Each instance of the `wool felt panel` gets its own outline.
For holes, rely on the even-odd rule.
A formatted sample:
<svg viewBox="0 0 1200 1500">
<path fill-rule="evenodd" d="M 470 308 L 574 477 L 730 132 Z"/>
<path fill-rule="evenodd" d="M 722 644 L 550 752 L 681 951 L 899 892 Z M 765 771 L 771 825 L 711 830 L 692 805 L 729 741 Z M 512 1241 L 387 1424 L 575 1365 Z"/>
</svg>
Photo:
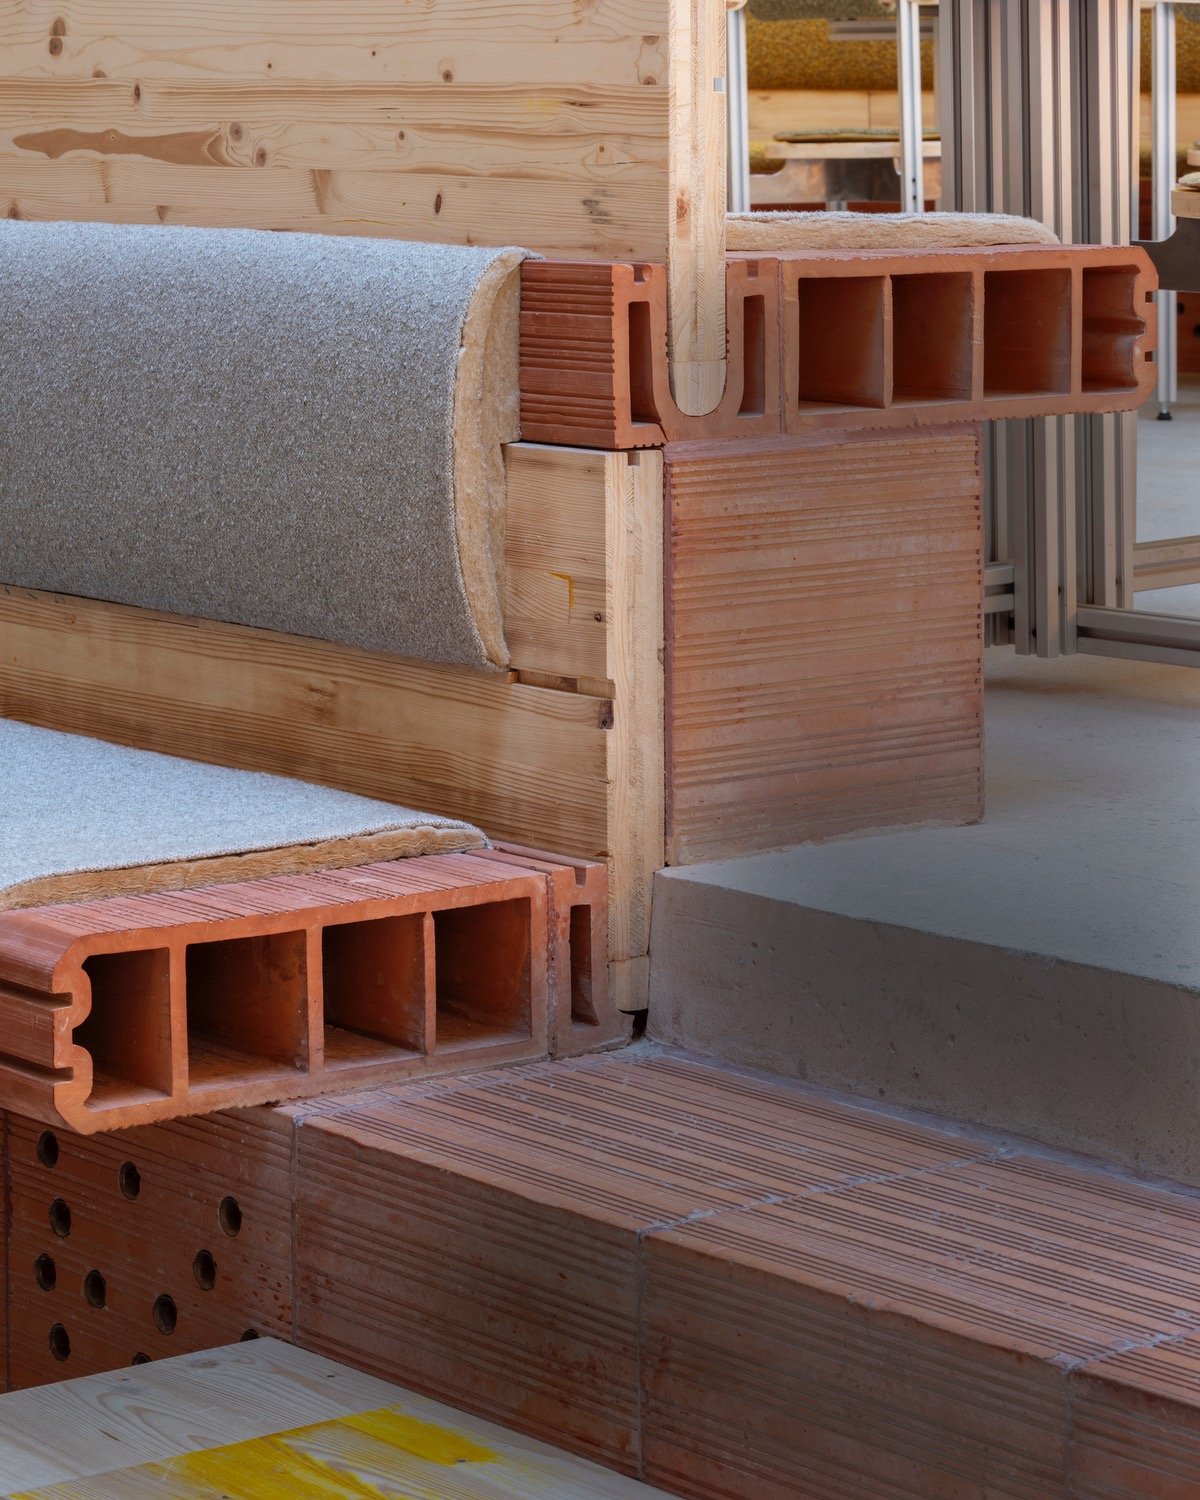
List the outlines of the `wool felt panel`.
<svg viewBox="0 0 1200 1500">
<path fill-rule="evenodd" d="M 880 214 L 852 212 L 762 211 L 730 215 L 727 222 L 727 248 L 732 251 L 769 253 L 790 250 L 924 250 L 1016 244 L 1056 244 L 1059 240 L 1052 230 L 1036 220 L 1012 215 L 945 212 Z"/>
<path fill-rule="evenodd" d="M 313 636 L 418 659 L 485 668 L 506 664 L 501 607 L 505 443 L 518 437 L 519 250 L 240 230 L 0 221 L 0 582 Z"/>
<path fill-rule="evenodd" d="M 0 910 L 132 893 L 158 891 L 481 847 L 487 842 L 481 832 L 467 823 L 283 777 L 204 764 L 0 719 Z"/>
</svg>

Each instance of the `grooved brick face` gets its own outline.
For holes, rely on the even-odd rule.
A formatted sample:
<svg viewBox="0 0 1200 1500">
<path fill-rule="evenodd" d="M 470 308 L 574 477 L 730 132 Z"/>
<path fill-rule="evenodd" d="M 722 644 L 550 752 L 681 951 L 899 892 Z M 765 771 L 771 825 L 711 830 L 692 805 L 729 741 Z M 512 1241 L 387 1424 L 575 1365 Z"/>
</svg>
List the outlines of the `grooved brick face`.
<svg viewBox="0 0 1200 1500">
<path fill-rule="evenodd" d="M 729 372 L 722 403 L 706 417 L 685 416 L 673 400 L 667 368 L 667 275 L 662 265 L 528 261 L 522 272 L 521 421 L 525 441 L 620 449 L 712 439 L 764 438 L 830 429 L 904 428 L 1060 413 L 1134 410 L 1146 399 L 1153 383 L 1157 323 L 1151 295 L 1156 279 L 1145 253 L 1127 248 L 1017 245 L 899 252 L 831 250 L 729 255 L 725 271 Z"/>
<path fill-rule="evenodd" d="M 963 1146 L 904 1125 L 870 1138 L 747 1080 L 727 1076 L 715 1089 L 706 1070 L 672 1062 L 594 1068 L 590 1060 L 530 1069 L 412 1095 L 373 1095 L 310 1120 L 300 1134 L 298 1229 L 299 1342 L 436 1394 L 454 1392 L 457 1402 L 635 1473 L 639 1462 L 639 1266 L 642 1238 L 663 1225 L 844 1179 L 871 1166 L 882 1172 L 956 1161 Z"/>
<path fill-rule="evenodd" d="M 85 1134 L 279 1099 L 305 1097 L 490 1062 L 519 1061 L 621 1042 L 629 1026 L 611 1007 L 607 989 L 607 881 L 603 867 L 523 850 L 435 856 L 182 891 L 0 913 L 0 1105 Z"/>
<path fill-rule="evenodd" d="M 1182 1499 L 1200 1492 L 1200 1213 L 1196 1199 L 1048 1160 L 965 1131 L 930 1129 L 734 1071 L 646 1049 L 330 1102 L 300 1128 L 297 1263 L 297 1340 L 583 1452 L 696 1500 L 926 1500 Z"/>
<path fill-rule="evenodd" d="M 158 1359 L 235 1342 L 249 1332 L 292 1337 L 291 1259 L 293 1119 L 278 1111 L 255 1109 L 86 1138 L 15 1116 L 7 1116 L 12 1221 L 9 1292 L 9 1387 L 15 1389 L 127 1366 L 139 1355 Z"/>
</svg>

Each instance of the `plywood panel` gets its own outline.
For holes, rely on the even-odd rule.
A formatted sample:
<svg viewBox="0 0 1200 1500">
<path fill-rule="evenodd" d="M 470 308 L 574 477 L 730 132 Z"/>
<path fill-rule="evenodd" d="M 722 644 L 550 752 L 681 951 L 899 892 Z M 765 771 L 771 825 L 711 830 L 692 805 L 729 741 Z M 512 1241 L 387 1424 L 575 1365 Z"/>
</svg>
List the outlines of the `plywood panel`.
<svg viewBox="0 0 1200 1500">
<path fill-rule="evenodd" d="M 10 1500 L 149 1500 L 208 1500 L 219 1494 L 356 1496 L 449 1495 L 465 1500 L 647 1500 L 666 1493 L 328 1360 L 267 1338 L 104 1375 L 90 1376 L 0 1402 L 0 1479 Z"/>
<path fill-rule="evenodd" d="M 324 0 L 193 0 L 185 5 L 164 5 L 158 0 L 4 0 L 0 5 L 0 38 L 7 73 L 48 79 L 108 77 L 129 80 L 200 77 L 231 81 L 256 77 L 264 81 L 342 79 L 435 83 L 491 82 L 505 73 L 512 79 L 608 84 L 635 82 L 666 87 L 667 0 L 430 0 L 340 0 L 335 10 Z"/>
<path fill-rule="evenodd" d="M 668 860 L 685 864 L 887 825 L 973 820 L 981 811 L 981 621 L 980 483 L 976 428 L 943 428 L 908 434 L 821 434 L 793 442 L 668 450 L 667 650 Z"/>
</svg>

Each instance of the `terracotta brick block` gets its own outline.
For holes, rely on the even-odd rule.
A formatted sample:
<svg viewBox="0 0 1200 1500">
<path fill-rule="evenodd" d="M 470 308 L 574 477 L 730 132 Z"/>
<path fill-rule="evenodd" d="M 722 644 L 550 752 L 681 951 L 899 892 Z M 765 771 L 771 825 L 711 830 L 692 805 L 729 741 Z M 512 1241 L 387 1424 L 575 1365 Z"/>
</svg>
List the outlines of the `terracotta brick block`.
<svg viewBox="0 0 1200 1500">
<path fill-rule="evenodd" d="M 551 1057 L 573 1056 L 626 1044 L 630 1038 L 632 1017 L 617 1010 L 610 993 L 608 965 L 608 870 L 603 864 L 551 855 L 514 845 L 501 844 L 491 851 L 474 851 L 475 858 L 494 860 L 546 874 L 549 888 L 548 926 L 550 949 L 548 1028 Z"/>
<path fill-rule="evenodd" d="M 899 1123 L 868 1138 L 856 1123 L 835 1120 L 796 1093 L 681 1061 L 625 1053 L 505 1072 L 411 1091 L 327 1102 L 299 1131 L 298 1339 L 303 1345 L 401 1381 L 631 1472 L 639 1464 L 639 1262 L 643 1238 L 657 1227 L 840 1181 L 863 1170 L 867 1158 L 885 1172 L 961 1160 L 963 1145 Z"/>
<path fill-rule="evenodd" d="M 9 1115 L 12 1220 L 8 1301 L 11 1325 L 10 1385 L 19 1388 L 127 1366 L 137 1358 L 158 1359 L 226 1344 L 252 1334 L 292 1335 L 292 1205 L 294 1121 L 275 1110 L 254 1109 L 86 1138 Z"/>
<path fill-rule="evenodd" d="M 672 397 L 668 373 L 666 268 L 655 264 L 527 262 L 523 272 L 521 382 L 523 436 L 526 440 L 617 449 L 710 439 L 760 438 L 818 428 L 910 427 L 1059 413 L 1134 410 L 1148 397 L 1154 379 L 1155 309 L 1150 295 L 1157 283 L 1150 261 L 1140 249 L 1084 246 L 998 246 L 926 251 L 793 251 L 770 255 L 731 254 L 727 259 L 728 383 L 719 408 L 702 418 L 683 414 Z"/>
<path fill-rule="evenodd" d="M 982 813 L 982 484 L 976 428 L 954 427 L 900 432 L 815 432 L 785 444 L 730 444 L 719 451 L 678 448 L 668 451 L 666 592 L 667 858 L 677 866 L 820 838 L 899 825 L 971 822 Z"/>
<path fill-rule="evenodd" d="M 547 1049 L 546 1000 L 552 956 L 547 924 L 550 872 L 457 853 L 182 891 L 0 913 L 0 1103 L 32 1117 L 87 1133 L 482 1064 L 543 1057 Z"/>
<path fill-rule="evenodd" d="M 951 1497 L 1020 1496 L 1035 1500 L 1081 1495 L 1070 1457 L 1074 1370 L 1089 1361 L 1120 1364 L 1120 1351 L 1181 1337 L 1195 1322 L 1193 1297 L 1200 1286 L 1200 1241 L 1186 1242 L 1200 1225 L 1200 1204 L 1051 1164 L 1015 1158 L 881 1181 L 658 1232 L 646 1244 L 644 1287 L 645 1476 L 696 1497 L 809 1495 L 816 1500 L 859 1492 L 889 1500 L 916 1494 Z"/>
<path fill-rule="evenodd" d="M 660 446 L 664 441 L 732 435 L 762 437 L 782 431 L 780 355 L 779 277 L 775 262 L 743 257 L 728 262 L 726 277 L 726 316 L 730 369 L 725 394 L 716 411 L 704 417 L 689 417 L 678 408 L 671 393 L 668 363 L 668 273 L 665 265 L 528 261 L 523 268 L 521 327 L 521 420 L 523 440 L 608 449 Z"/>
</svg>

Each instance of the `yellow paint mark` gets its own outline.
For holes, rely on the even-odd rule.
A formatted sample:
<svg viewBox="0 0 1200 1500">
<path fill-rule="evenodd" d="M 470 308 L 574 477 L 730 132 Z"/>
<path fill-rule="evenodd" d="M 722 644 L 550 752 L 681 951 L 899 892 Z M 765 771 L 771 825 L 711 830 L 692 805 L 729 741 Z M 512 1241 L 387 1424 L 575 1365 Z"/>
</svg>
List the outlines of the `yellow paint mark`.
<svg viewBox="0 0 1200 1500">
<path fill-rule="evenodd" d="M 568 608 L 569 612 L 573 611 L 575 603 L 575 588 L 573 576 L 567 573 L 551 572 L 549 576 L 567 583 L 568 593 Z"/>
<path fill-rule="evenodd" d="M 338 1425 L 349 1428 L 396 1448 L 401 1449 L 427 1461 L 445 1465 L 453 1465 L 471 1462 L 495 1462 L 498 1456 L 460 1433 L 389 1409 L 381 1409 L 344 1418 Z"/>
<path fill-rule="evenodd" d="M 384 1500 L 398 1493 L 392 1486 L 382 1489 L 360 1471 L 370 1469 L 382 1482 L 401 1477 L 411 1459 L 446 1466 L 496 1462 L 500 1457 L 457 1431 L 415 1418 L 395 1409 L 380 1409 L 134 1468 L 127 1473 L 170 1483 L 162 1492 L 176 1500 L 324 1500 Z M 74 1484 L 27 1492 L 13 1500 L 70 1500 Z"/>
<path fill-rule="evenodd" d="M 192 1492 L 180 1490 L 180 1500 L 214 1496 L 253 1497 L 257 1500 L 382 1500 L 384 1493 L 375 1485 L 341 1471 L 289 1445 L 288 1435 L 270 1436 L 182 1457 L 149 1468 L 175 1480 L 185 1480 L 196 1487 Z"/>
</svg>

